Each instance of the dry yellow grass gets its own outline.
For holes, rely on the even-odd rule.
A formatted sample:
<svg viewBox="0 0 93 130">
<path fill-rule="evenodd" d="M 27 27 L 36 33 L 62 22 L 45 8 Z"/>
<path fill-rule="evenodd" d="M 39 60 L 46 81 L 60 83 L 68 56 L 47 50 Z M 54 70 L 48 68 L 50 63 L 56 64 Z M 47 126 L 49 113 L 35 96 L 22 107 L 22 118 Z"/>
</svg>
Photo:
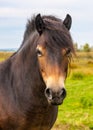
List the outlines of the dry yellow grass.
<svg viewBox="0 0 93 130">
<path fill-rule="evenodd" d="M 9 57 L 14 53 L 12 52 L 0 52 L 0 61 L 3 61 Z"/>
</svg>

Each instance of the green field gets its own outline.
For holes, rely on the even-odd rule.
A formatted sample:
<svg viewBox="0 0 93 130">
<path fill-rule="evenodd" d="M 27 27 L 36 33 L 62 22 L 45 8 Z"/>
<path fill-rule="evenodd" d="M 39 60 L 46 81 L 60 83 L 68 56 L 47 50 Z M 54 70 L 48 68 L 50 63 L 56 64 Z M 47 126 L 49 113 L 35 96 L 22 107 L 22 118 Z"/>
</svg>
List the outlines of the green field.
<svg viewBox="0 0 93 130">
<path fill-rule="evenodd" d="M 67 96 L 64 102 L 60 107 L 59 105 L 59 112 L 57 120 L 52 130 L 93 130 L 93 52 L 78 52 L 76 57 L 74 58 L 73 59 L 71 64 L 70 65 L 71 70 L 70 68 L 69 70 L 68 77 L 66 81 Z M 12 54 L 10 53 L 2 53 L 1 51 L 0 55 L 0 59 L 1 61 L 4 60 Z"/>
</svg>

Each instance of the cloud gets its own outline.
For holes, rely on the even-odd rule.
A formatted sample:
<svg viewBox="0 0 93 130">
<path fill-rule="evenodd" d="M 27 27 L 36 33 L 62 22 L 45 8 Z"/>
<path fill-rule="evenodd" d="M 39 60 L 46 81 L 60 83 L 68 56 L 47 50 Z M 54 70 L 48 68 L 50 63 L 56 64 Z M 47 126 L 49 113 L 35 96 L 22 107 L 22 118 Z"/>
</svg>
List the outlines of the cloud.
<svg viewBox="0 0 93 130">
<path fill-rule="evenodd" d="M 28 10 L 19 9 L 13 8 L 9 8 L 5 7 L 7 8 L 0 8 L 0 17 L 23 17 L 27 14 Z"/>
<path fill-rule="evenodd" d="M 41 12 L 39 13 L 48 14 L 53 14 L 57 15 L 61 17 L 66 15 L 66 13 L 70 13 L 75 19 L 76 20 L 81 21 L 82 19 L 87 20 L 85 19 L 90 20 L 86 18 L 88 17 L 87 16 L 92 12 L 92 8 L 93 2 L 92 0 L 88 1 L 74 0 L 49 0 L 45 1 L 43 0 L 39 0 L 39 2 L 36 1 L 38 0 L 26 0 L 28 1 L 21 0 L 17 0 L 13 1 L 9 0 L 0 0 L 0 16 L 3 17 L 15 17 L 26 18 L 31 16 L 31 15 L 35 13 L 35 14 Z M 88 8 L 89 6 L 89 10 Z"/>
<path fill-rule="evenodd" d="M 2 40 L 2 43 L 6 43 L 7 46 L 7 41 L 12 45 L 13 45 L 12 43 L 13 41 L 17 42 L 17 44 L 21 42 L 21 37 L 23 34 L 25 27 L 26 22 L 28 18 L 29 18 L 34 14 L 40 13 L 43 14 L 50 14 L 55 15 L 62 19 L 64 19 L 67 13 L 69 13 L 72 17 L 72 26 L 71 33 L 72 31 L 72 36 L 75 42 L 77 42 L 84 43 L 85 41 L 87 42 L 89 41 L 92 45 L 93 39 L 92 37 L 93 33 L 93 19 L 92 15 L 93 9 L 93 2 L 92 0 L 88 1 L 89 0 L 84 1 L 78 0 L 45 0 L 47 1 L 42 0 L 36 1 L 38 0 L 0 0 L 0 41 Z M 22 34 L 20 34 L 16 32 L 20 32 Z M 7 40 L 6 41 L 4 37 L 6 37 Z M 0 42 L 0 47 L 1 47 L 1 43 Z M 14 32 L 13 34 L 13 30 L 15 30 Z M 14 45 L 16 46 L 16 42 Z M 12 34 L 12 39 L 11 37 Z M 17 35 L 18 34 L 20 35 Z"/>
<path fill-rule="evenodd" d="M 71 1 L 67 0 L 61 0 L 63 1 L 59 0 L 49 0 L 43 1 L 45 0 L 39 0 L 39 2 L 37 2 L 37 0 L 32 1 L 34 0 L 26 0 L 28 1 L 22 0 L 17 0 L 13 1 L 9 0 L 0 0 L 0 3 L 3 3 L 0 5 L 4 4 L 2 5 L 9 5 L 7 6 L 11 5 L 9 6 L 13 5 L 11 6 L 24 7 L 22 8 L 26 7 L 35 8 L 35 7 L 39 8 L 46 7 L 55 7 L 56 5 L 56 9 L 59 5 L 63 6 L 72 5 L 73 3 L 77 3 L 75 2 L 79 0 L 77 0 L 73 1 L 75 0 L 69 0 Z"/>
</svg>

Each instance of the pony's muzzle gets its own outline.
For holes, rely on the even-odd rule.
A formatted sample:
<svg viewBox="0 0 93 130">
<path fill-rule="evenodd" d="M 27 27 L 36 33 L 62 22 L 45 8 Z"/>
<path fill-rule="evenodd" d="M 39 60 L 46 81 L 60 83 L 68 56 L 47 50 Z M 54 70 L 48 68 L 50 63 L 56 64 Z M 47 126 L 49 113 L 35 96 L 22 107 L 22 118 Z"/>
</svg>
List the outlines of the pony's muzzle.
<svg viewBox="0 0 93 130">
<path fill-rule="evenodd" d="M 63 101 L 66 96 L 66 92 L 65 88 L 63 88 L 57 92 L 54 91 L 50 88 L 46 88 L 45 91 L 45 95 L 49 103 L 53 105 L 61 105 Z"/>
</svg>

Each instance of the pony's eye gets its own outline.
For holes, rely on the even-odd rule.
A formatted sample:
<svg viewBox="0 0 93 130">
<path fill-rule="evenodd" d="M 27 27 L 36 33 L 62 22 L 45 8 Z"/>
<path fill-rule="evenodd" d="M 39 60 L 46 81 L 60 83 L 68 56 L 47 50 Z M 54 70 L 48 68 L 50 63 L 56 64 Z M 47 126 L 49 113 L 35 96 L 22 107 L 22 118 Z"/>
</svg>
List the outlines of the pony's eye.
<svg viewBox="0 0 93 130">
<path fill-rule="evenodd" d="M 38 49 L 36 50 L 37 56 L 41 57 L 42 56 L 42 52 Z"/>
<path fill-rule="evenodd" d="M 71 51 L 70 47 L 66 52 L 66 54 L 68 57 Z"/>
</svg>

